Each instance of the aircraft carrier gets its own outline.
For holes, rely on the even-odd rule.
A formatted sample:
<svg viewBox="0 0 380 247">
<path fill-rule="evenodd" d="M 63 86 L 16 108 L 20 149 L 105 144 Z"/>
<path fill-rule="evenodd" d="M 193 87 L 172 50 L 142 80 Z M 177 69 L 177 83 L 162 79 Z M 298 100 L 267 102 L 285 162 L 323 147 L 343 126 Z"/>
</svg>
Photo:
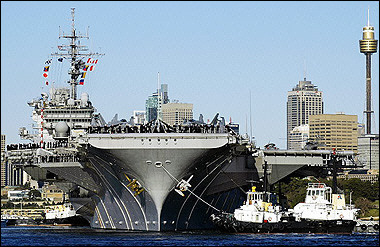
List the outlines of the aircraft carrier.
<svg viewBox="0 0 380 247">
<path fill-rule="evenodd" d="M 30 132 L 24 127 L 20 128 L 20 137 L 32 141 L 27 144 L 15 144 L 7 146 L 7 159 L 15 166 L 19 166 L 37 180 L 53 181 L 70 195 L 70 200 L 80 214 L 87 218 L 93 228 L 141 231 L 165 231 L 214 228 L 208 216 L 218 211 L 231 212 L 238 207 L 246 197 L 245 192 L 253 184 L 262 184 L 264 172 L 269 176 L 268 184 L 273 184 L 291 173 L 310 174 L 319 174 L 336 162 L 345 165 L 353 156 L 352 152 L 333 153 L 329 151 L 312 150 L 296 151 L 284 151 L 273 149 L 259 149 L 245 137 L 239 134 L 235 124 L 226 123 L 217 113 L 210 123 L 192 120 L 178 125 L 169 125 L 159 119 L 141 125 L 115 118 L 107 123 L 93 105 L 87 93 L 82 93 L 78 99 L 77 86 L 82 84 L 84 76 L 103 54 L 87 52 L 87 48 L 79 43 L 80 39 L 89 37 L 80 33 L 75 29 L 74 8 L 72 8 L 72 29 L 70 34 L 60 34 L 60 38 L 68 39 L 70 44 L 57 47 L 59 51 L 51 55 L 57 60 L 70 62 L 68 87 L 57 88 L 51 87 L 48 93 L 43 92 L 39 97 L 27 103 L 32 109 L 35 132 Z M 49 70 L 49 62 L 44 69 Z M 81 195 L 84 190 L 85 196 Z"/>
</svg>

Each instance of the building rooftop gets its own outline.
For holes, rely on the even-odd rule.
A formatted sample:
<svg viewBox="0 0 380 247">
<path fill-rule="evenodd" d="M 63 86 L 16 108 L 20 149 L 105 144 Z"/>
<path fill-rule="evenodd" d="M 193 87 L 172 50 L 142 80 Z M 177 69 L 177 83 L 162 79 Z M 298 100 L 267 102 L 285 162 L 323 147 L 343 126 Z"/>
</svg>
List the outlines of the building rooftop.
<svg viewBox="0 0 380 247">
<path fill-rule="evenodd" d="M 293 91 L 318 91 L 317 85 L 316 87 L 315 85 L 310 82 L 312 81 L 306 81 L 306 78 L 304 78 L 304 81 L 299 81 L 299 82 L 293 89 Z"/>
</svg>

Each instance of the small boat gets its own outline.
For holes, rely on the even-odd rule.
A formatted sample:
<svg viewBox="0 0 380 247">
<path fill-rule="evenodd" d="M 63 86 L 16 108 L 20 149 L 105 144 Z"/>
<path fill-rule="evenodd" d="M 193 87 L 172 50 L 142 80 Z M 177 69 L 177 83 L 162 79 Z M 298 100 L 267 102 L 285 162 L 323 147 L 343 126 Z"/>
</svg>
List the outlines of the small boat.
<svg viewBox="0 0 380 247">
<path fill-rule="evenodd" d="M 2 223 L 4 223 L 8 226 L 88 226 L 91 224 L 87 220 L 80 215 L 76 213 L 76 211 L 71 203 L 64 202 L 66 203 L 52 206 L 47 206 L 44 215 L 44 219 L 34 219 L 30 217 L 18 215 L 13 215 L 5 214 L 1 216 Z"/>
<path fill-rule="evenodd" d="M 333 194 L 331 188 L 322 183 L 309 183 L 307 190 L 305 201 L 296 205 L 293 209 L 283 210 L 280 205 L 276 205 L 276 195 L 268 192 L 256 192 L 254 186 L 247 194 L 247 199 L 241 207 L 235 210 L 233 214 L 229 213 L 212 214 L 210 218 L 214 224 L 223 231 L 232 232 L 272 233 L 352 233 L 356 223 L 356 217 L 359 210 L 350 205 L 345 204 L 344 194 Z"/>
<path fill-rule="evenodd" d="M 2 222 L 3 220 L 5 221 L 7 226 L 22 226 L 37 225 L 38 223 L 37 221 L 31 218 L 26 216 L 16 215 L 2 215 L 1 218 Z"/>
<path fill-rule="evenodd" d="M 89 222 L 80 215 L 76 213 L 76 211 L 71 203 L 65 202 L 65 203 L 53 206 L 52 206 L 45 211 L 45 218 L 42 222 L 42 224 L 50 225 L 61 225 L 82 226 L 88 226 Z"/>
</svg>

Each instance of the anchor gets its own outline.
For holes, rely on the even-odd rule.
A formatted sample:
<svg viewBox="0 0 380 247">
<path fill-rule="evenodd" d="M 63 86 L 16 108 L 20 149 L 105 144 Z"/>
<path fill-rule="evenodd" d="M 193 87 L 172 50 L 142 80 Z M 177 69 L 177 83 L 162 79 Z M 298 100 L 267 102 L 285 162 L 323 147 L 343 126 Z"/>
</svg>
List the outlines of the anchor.
<svg viewBox="0 0 380 247">
<path fill-rule="evenodd" d="M 216 208 L 204 200 L 189 189 L 189 187 L 191 187 L 190 181 L 193 177 L 193 175 L 191 175 L 187 181 L 183 179 L 180 181 L 176 178 L 166 169 L 162 163 L 162 162 L 157 161 L 154 165 L 158 168 L 162 168 L 173 180 L 177 182 L 177 185 L 178 189 L 174 189 L 176 192 L 182 196 L 185 196 L 184 191 L 188 191 L 197 198 L 204 203 L 215 210 L 219 212 L 223 212 L 222 211 Z M 169 161 L 165 162 L 168 163 Z"/>
<path fill-rule="evenodd" d="M 189 187 L 191 187 L 190 181 L 193 177 L 193 175 L 191 175 L 189 179 L 187 181 L 183 179 L 178 183 L 176 187 L 180 189 L 175 189 L 176 192 L 182 196 L 185 196 L 183 192 L 183 191 L 187 191 Z"/>
</svg>

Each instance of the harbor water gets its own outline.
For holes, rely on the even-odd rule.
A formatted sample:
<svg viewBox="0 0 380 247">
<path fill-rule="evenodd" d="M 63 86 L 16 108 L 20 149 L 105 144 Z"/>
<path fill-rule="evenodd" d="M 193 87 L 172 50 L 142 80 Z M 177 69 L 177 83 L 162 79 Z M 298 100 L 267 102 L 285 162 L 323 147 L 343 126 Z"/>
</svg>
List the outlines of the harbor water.
<svg viewBox="0 0 380 247">
<path fill-rule="evenodd" d="M 335 234 L 242 234 L 227 234 L 214 231 L 161 232 L 124 232 L 108 230 L 97 230 L 86 227 L 27 227 L 20 226 L 14 227 L 1 225 L 1 246 L 379 246 L 379 233 L 373 233 Z"/>
</svg>

